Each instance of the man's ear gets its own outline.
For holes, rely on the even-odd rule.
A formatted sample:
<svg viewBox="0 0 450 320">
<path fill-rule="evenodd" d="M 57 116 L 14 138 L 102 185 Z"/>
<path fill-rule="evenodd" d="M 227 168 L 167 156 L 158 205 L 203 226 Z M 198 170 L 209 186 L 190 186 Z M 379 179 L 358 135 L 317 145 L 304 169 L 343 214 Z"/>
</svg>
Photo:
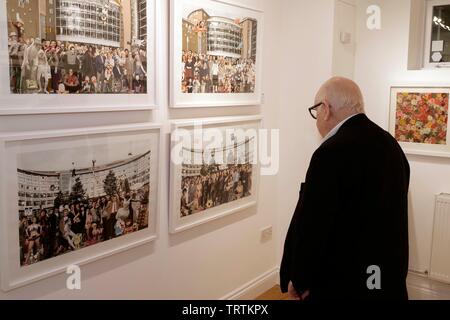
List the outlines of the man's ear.
<svg viewBox="0 0 450 320">
<path fill-rule="evenodd" d="M 328 101 L 324 100 L 323 103 L 323 108 L 324 120 L 327 121 L 331 118 L 331 107 Z"/>
</svg>

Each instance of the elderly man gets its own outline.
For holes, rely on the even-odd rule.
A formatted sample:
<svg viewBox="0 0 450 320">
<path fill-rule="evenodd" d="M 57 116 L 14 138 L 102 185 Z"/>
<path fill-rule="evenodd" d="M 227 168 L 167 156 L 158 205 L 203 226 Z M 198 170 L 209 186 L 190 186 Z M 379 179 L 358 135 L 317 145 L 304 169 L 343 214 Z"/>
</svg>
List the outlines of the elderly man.
<svg viewBox="0 0 450 320">
<path fill-rule="evenodd" d="M 301 187 L 300 198 L 287 235 L 280 274 L 282 291 L 289 292 L 291 299 L 305 300 L 324 300 L 333 299 L 374 300 L 379 299 L 404 300 L 408 298 L 406 283 L 408 267 L 408 194 L 410 171 L 408 162 L 401 148 L 392 136 L 368 119 L 364 112 L 364 102 L 360 89 L 353 81 L 342 78 L 332 78 L 321 87 L 316 97 L 315 105 L 308 110 L 317 122 L 317 127 L 324 140 L 312 158 L 305 182 Z"/>
</svg>

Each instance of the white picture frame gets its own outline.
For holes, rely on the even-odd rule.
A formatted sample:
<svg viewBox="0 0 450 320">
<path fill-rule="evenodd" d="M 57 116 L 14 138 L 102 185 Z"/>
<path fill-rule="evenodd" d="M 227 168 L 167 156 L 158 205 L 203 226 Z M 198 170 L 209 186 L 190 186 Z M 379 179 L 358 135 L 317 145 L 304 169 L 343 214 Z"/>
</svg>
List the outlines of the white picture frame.
<svg viewBox="0 0 450 320">
<path fill-rule="evenodd" d="M 445 127 L 442 122 L 438 122 L 444 133 L 446 131 L 445 137 L 441 136 L 440 140 L 434 144 L 429 139 L 418 136 L 418 138 L 405 137 L 405 133 L 404 129 L 406 124 L 397 125 L 400 115 L 398 115 L 399 101 L 399 94 L 404 94 L 408 93 L 415 94 L 444 94 L 448 97 L 450 97 L 450 87 L 441 85 L 431 86 L 416 84 L 411 85 L 396 85 L 391 87 L 390 97 L 389 120 L 389 131 L 399 143 L 406 154 L 413 155 L 440 157 L 446 158 L 450 157 L 450 131 L 448 115 L 450 105 L 447 102 L 447 124 Z M 413 133 L 427 124 L 419 124 L 420 127 L 410 127 L 409 136 L 413 135 Z M 426 122 L 429 123 L 435 121 L 434 115 L 432 120 Z M 431 133 L 427 133 L 427 137 L 430 137 Z M 412 119 L 415 121 L 418 119 Z"/>
<path fill-rule="evenodd" d="M 66 94 L 62 95 L 54 94 L 25 94 L 11 93 L 10 86 L 10 64 L 8 50 L 8 41 L 9 37 L 8 28 L 8 20 L 6 6 L 6 0 L 0 0 L 0 111 L 0 115 L 45 114 L 123 111 L 146 110 L 158 109 L 158 86 L 157 79 L 160 66 L 160 58 L 156 47 L 160 40 L 159 32 L 156 25 L 157 13 L 162 3 L 158 0 L 148 0 L 147 5 L 147 32 L 148 36 L 147 47 L 147 94 L 112 93 L 102 94 Z"/>
<path fill-rule="evenodd" d="M 264 15 L 263 11 L 259 9 L 251 8 L 234 3 L 224 1 L 210 0 L 170 0 L 171 26 L 171 50 L 170 59 L 171 71 L 170 69 L 171 105 L 172 108 L 193 108 L 216 107 L 241 106 L 258 106 L 263 103 L 262 80 L 263 35 L 264 33 Z M 215 13 L 220 13 L 221 16 L 228 15 L 228 18 L 241 19 L 250 18 L 257 20 L 256 51 L 256 62 L 255 66 L 256 74 L 256 82 L 253 93 L 182 93 L 183 65 L 182 67 L 183 35 L 183 21 L 190 8 L 194 11 L 198 9 L 208 10 Z"/>
<path fill-rule="evenodd" d="M 260 165 L 258 161 L 257 149 L 259 151 L 258 140 L 262 122 L 262 116 L 244 116 L 240 117 L 229 117 L 172 121 L 172 128 L 170 176 L 169 230 L 171 234 L 176 234 L 198 226 L 244 210 L 253 207 L 257 206 L 258 200 L 260 173 Z M 221 204 L 216 205 L 211 202 L 212 207 L 203 209 L 193 214 L 182 217 L 181 210 L 181 198 L 183 194 L 182 187 L 185 173 L 183 173 L 183 163 L 177 163 L 174 158 L 179 155 L 184 157 L 184 150 L 180 147 L 179 143 L 183 138 L 185 134 L 192 135 L 197 144 L 199 138 L 192 131 L 200 127 L 203 129 L 203 142 L 206 146 L 212 132 L 208 131 L 209 129 L 218 130 L 222 133 L 223 140 L 222 146 L 226 146 L 224 136 L 228 134 L 226 130 L 242 129 L 247 133 L 252 132 L 246 130 L 251 130 L 256 132 L 256 139 L 253 140 L 253 145 L 246 152 L 255 156 L 254 162 L 245 159 L 244 163 L 249 164 L 253 164 L 250 176 L 250 182 L 251 186 L 248 190 L 251 194 L 238 199 L 226 200 Z M 205 153 L 209 152 L 213 149 L 204 148 Z M 181 129 L 184 132 L 180 137 Z M 202 190 L 203 194 L 207 193 Z M 244 179 L 242 175 L 240 177 Z"/>
<path fill-rule="evenodd" d="M 157 237 L 159 209 L 158 198 L 159 175 L 161 147 L 161 125 L 144 123 L 142 124 L 113 126 L 81 129 L 59 130 L 0 134 L 0 168 L 1 172 L 0 191 L 0 217 L 1 233 L 0 248 L 2 258 L 0 262 L 1 272 L 1 289 L 6 292 L 44 279 L 65 272 L 68 266 L 75 265 L 81 266 L 131 249 L 154 241 Z M 130 180 L 131 191 L 141 183 L 148 195 L 148 206 L 140 201 L 140 210 L 149 210 L 145 216 L 147 225 L 106 241 L 100 240 L 84 247 L 30 263 L 24 263 L 19 244 L 19 216 L 19 192 L 18 164 L 30 163 L 28 155 L 34 154 L 38 157 L 44 155 L 43 148 L 47 148 L 49 154 L 57 155 L 54 163 L 49 159 L 50 165 L 61 167 L 64 159 L 73 156 L 75 150 L 84 150 L 79 157 L 89 156 L 101 158 L 103 167 L 96 172 L 101 177 L 102 171 L 113 170 L 125 170 L 123 159 L 129 160 L 132 155 L 129 150 L 137 153 L 131 162 L 127 162 L 125 166 L 150 166 L 146 169 L 149 175 L 149 189 L 145 189 L 146 181 Z M 121 145 L 125 149 L 104 151 Z M 37 166 L 49 166 L 44 161 L 40 161 Z M 60 174 L 59 186 L 63 185 L 63 175 Z M 144 155 L 137 152 L 151 150 Z M 105 159 L 115 160 L 107 163 Z M 118 158 L 127 154 L 126 158 Z M 141 180 L 146 180 L 146 174 Z M 136 188 L 135 193 L 141 192 Z M 59 152 L 65 150 L 66 154 Z M 87 194 L 89 188 L 85 188 Z"/>
</svg>

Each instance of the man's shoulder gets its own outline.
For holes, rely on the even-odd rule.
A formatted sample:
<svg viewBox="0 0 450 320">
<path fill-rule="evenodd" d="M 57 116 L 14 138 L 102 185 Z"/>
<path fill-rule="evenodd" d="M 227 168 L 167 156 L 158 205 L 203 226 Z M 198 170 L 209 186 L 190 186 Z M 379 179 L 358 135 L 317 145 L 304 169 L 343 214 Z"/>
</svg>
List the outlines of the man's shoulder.
<svg viewBox="0 0 450 320">
<path fill-rule="evenodd" d="M 342 126 L 338 132 L 319 147 L 315 154 L 315 158 L 327 157 L 331 157 L 333 161 L 337 161 L 351 157 L 369 156 L 376 159 L 378 155 L 389 153 L 402 154 L 403 152 L 395 138 L 388 132 L 363 115 L 350 120 Z"/>
<path fill-rule="evenodd" d="M 326 141 L 322 146 L 325 149 L 330 149 L 349 146 L 347 145 L 356 145 L 360 148 L 365 146 L 370 147 L 371 144 L 379 142 L 380 143 L 393 143 L 395 140 L 392 135 L 372 121 L 364 114 L 359 114 L 345 122 L 335 135 Z"/>
</svg>

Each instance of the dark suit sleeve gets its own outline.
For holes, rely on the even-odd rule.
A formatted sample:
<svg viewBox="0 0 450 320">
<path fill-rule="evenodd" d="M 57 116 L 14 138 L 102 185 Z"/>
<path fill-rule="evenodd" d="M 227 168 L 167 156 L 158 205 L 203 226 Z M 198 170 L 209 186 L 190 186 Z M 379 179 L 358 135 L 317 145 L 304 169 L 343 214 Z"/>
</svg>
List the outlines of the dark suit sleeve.
<svg viewBox="0 0 450 320">
<path fill-rule="evenodd" d="M 311 288 L 311 284 L 317 270 L 319 269 L 322 258 L 327 252 L 327 248 L 330 232 L 339 209 L 339 176 L 337 159 L 324 149 L 319 149 L 313 156 L 306 180 L 302 187 L 298 204 L 296 209 L 286 238 L 282 263 L 280 270 L 280 283 L 283 292 L 287 292 L 289 282 L 293 283 L 295 289 L 299 292 L 303 292 Z"/>
</svg>

